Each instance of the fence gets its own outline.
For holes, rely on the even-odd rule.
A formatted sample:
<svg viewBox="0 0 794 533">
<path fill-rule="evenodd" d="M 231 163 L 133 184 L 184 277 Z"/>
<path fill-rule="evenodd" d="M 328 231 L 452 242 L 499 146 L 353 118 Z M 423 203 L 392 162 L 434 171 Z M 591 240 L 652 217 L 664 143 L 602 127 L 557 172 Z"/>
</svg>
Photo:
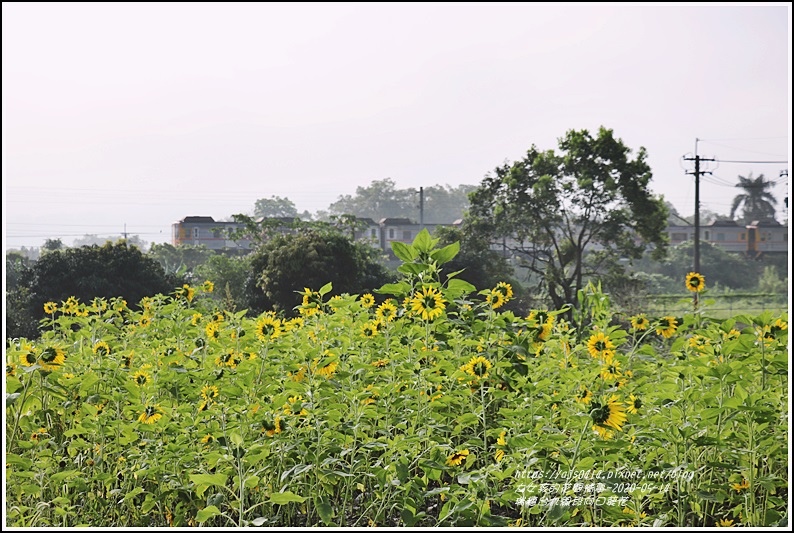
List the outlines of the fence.
<svg viewBox="0 0 794 533">
<path fill-rule="evenodd" d="M 789 312 L 788 293 L 730 293 L 732 294 L 708 295 L 699 295 L 699 307 L 710 315 L 729 317 L 738 314 L 756 315 L 768 310 L 775 313 Z M 670 294 L 648 295 L 644 303 L 643 310 L 646 314 L 658 316 L 693 311 L 693 296 L 691 292 L 687 294 Z"/>
</svg>

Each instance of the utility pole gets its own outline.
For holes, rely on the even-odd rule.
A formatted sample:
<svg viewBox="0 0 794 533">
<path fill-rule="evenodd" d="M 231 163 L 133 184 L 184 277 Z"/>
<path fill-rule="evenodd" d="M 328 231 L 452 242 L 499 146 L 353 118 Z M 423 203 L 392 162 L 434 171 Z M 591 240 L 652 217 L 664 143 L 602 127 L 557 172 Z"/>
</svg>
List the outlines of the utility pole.
<svg viewBox="0 0 794 533">
<path fill-rule="evenodd" d="M 716 161 L 712 158 L 702 158 L 697 153 L 697 144 L 699 140 L 696 137 L 695 150 L 695 157 L 683 157 L 687 161 L 695 161 L 695 168 L 694 172 L 687 171 L 686 174 L 694 174 L 695 178 L 695 200 L 694 223 L 695 228 L 694 239 L 694 271 L 700 274 L 700 228 L 699 205 L 699 183 L 701 174 L 711 174 L 711 172 L 700 170 L 700 161 Z"/>
<path fill-rule="evenodd" d="M 424 200 L 423 187 L 420 187 L 419 192 L 419 205 L 420 221 L 420 225 L 421 229 L 424 229 Z"/>
<path fill-rule="evenodd" d="M 123 236 L 126 241 L 127 237 L 126 222 L 124 225 L 124 229 Z"/>
</svg>

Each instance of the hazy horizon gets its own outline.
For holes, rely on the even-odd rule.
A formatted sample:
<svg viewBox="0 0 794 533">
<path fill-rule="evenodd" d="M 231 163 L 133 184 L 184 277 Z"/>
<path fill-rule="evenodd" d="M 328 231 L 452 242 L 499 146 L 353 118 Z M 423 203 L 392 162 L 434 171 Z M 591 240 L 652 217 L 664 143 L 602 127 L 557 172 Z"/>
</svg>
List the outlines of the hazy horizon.
<svg viewBox="0 0 794 533">
<path fill-rule="evenodd" d="M 727 215 L 739 176 L 760 175 L 775 182 L 779 221 L 789 183 L 780 173 L 788 168 L 791 150 L 791 5 L 787 3 L 735 5 L 537 4 L 299 4 L 239 3 L 137 4 L 7 3 L 3 3 L 3 226 L 5 249 L 40 245 L 48 238 L 60 238 L 67 245 L 85 235 L 120 236 L 125 230 L 149 243 L 171 242 L 171 224 L 187 216 L 211 216 L 218 220 L 253 211 L 255 200 L 275 196 L 290 198 L 299 212 L 325 210 L 340 197 L 389 177 L 399 189 L 478 183 L 499 164 L 521 158 L 530 146 L 557 150 L 557 139 L 571 129 L 609 128 L 635 153 L 644 146 L 653 172 L 652 191 L 670 201 L 683 217 L 694 213 L 694 179 L 682 156 L 697 154 L 721 159 L 701 181 L 701 209 Z"/>
</svg>

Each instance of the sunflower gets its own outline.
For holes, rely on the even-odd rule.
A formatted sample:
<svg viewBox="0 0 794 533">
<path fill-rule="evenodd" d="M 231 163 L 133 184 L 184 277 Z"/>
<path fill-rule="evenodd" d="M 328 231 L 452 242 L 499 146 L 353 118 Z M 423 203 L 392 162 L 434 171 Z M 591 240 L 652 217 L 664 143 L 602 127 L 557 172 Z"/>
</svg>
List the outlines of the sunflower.
<svg viewBox="0 0 794 533">
<path fill-rule="evenodd" d="M 96 312 L 102 312 L 107 311 L 108 305 L 105 299 L 100 297 L 97 297 L 92 300 L 92 310 Z"/>
<path fill-rule="evenodd" d="M 74 314 L 77 310 L 79 306 L 78 300 L 74 296 L 70 296 L 64 303 L 63 301 L 62 312 L 65 314 Z"/>
<path fill-rule="evenodd" d="M 273 436 L 282 432 L 282 426 L 280 416 L 275 416 L 273 422 L 271 422 L 268 420 L 262 420 L 262 431 L 269 437 L 273 437 Z"/>
<path fill-rule="evenodd" d="M 316 363 L 314 369 L 317 374 L 325 377 L 330 379 L 336 371 L 338 367 L 338 363 L 336 361 L 332 361 L 326 365 L 318 369 L 317 370 Z"/>
<path fill-rule="evenodd" d="M 678 325 L 677 319 L 671 315 L 660 318 L 656 326 L 656 333 L 666 338 L 671 338 L 675 333 L 677 329 Z"/>
<path fill-rule="evenodd" d="M 16 372 L 16 365 L 13 363 L 9 362 L 6 366 L 6 376 L 14 376 Z"/>
<path fill-rule="evenodd" d="M 274 340 L 280 336 L 282 332 L 282 321 L 272 312 L 266 312 L 257 322 L 255 330 L 256 334 L 260 341 L 265 342 L 269 340 Z"/>
<path fill-rule="evenodd" d="M 230 349 L 224 354 L 216 357 L 215 362 L 216 366 L 227 366 L 231 368 L 236 368 L 238 364 L 242 361 L 242 354 Z"/>
<path fill-rule="evenodd" d="M 371 321 L 364 324 L 361 329 L 362 335 L 365 337 L 373 337 L 377 335 L 379 331 L 378 321 Z"/>
<path fill-rule="evenodd" d="M 158 421 L 162 417 L 160 405 L 149 405 L 147 404 L 142 412 L 138 418 L 138 421 L 142 423 L 151 425 Z"/>
<path fill-rule="evenodd" d="M 202 314 L 197 312 L 192 315 L 191 320 L 191 324 L 194 326 L 198 325 L 202 317 Z"/>
<path fill-rule="evenodd" d="M 373 295 L 369 293 L 366 293 L 360 297 L 360 302 L 363 307 L 368 309 L 372 307 L 375 303 L 375 299 Z"/>
<path fill-rule="evenodd" d="M 127 310 L 127 302 L 125 299 L 121 298 L 117 298 L 113 300 L 113 310 L 119 313 L 120 313 L 125 310 Z"/>
<path fill-rule="evenodd" d="M 151 377 L 149 373 L 142 369 L 133 374 L 132 378 L 136 385 L 140 387 L 145 386 L 151 382 Z"/>
<path fill-rule="evenodd" d="M 513 296 L 513 290 L 511 285 L 507 283 L 503 282 L 498 282 L 496 286 L 493 290 L 493 292 L 497 292 L 502 294 L 505 302 L 509 301 Z"/>
<path fill-rule="evenodd" d="M 604 365 L 601 370 L 600 375 L 603 380 L 608 381 L 616 380 L 618 378 L 622 376 L 622 372 L 620 369 L 620 361 L 613 358 L 611 354 L 604 360 Z"/>
<path fill-rule="evenodd" d="M 60 368 L 60 366 L 64 364 L 65 360 L 65 354 L 64 350 L 56 346 L 51 346 L 44 349 L 38 359 L 38 361 L 44 371 L 54 371 Z"/>
<path fill-rule="evenodd" d="M 749 482 L 746 478 L 743 478 L 741 483 L 733 483 L 731 484 L 731 488 L 735 490 L 737 492 L 741 492 L 741 491 L 749 488 L 750 487 Z"/>
<path fill-rule="evenodd" d="M 493 366 L 491 362 L 486 358 L 482 356 L 477 356 L 471 358 L 468 362 L 460 367 L 462 371 L 471 375 L 477 378 L 486 379 L 488 376 L 488 372 Z"/>
<path fill-rule="evenodd" d="M 528 329 L 533 340 L 533 341 L 542 343 L 548 339 L 553 329 L 555 321 L 555 317 L 546 311 L 532 310 L 525 319 L 529 322 Z"/>
<path fill-rule="evenodd" d="M 693 272 L 689 272 L 686 276 L 685 280 L 685 284 L 687 289 L 692 292 L 698 293 L 702 291 L 705 287 L 705 279 L 703 275 L 699 273 Z"/>
<path fill-rule="evenodd" d="M 497 448 L 495 452 L 494 457 L 496 462 L 500 462 L 503 458 L 505 454 L 505 447 L 507 446 L 506 435 L 507 431 L 502 430 L 499 435 L 496 442 Z"/>
<path fill-rule="evenodd" d="M 57 310 L 57 304 L 54 302 L 49 301 L 51 302 L 46 302 L 44 305 L 44 310 L 45 314 L 49 314 L 50 315 L 54 314 Z"/>
<path fill-rule="evenodd" d="M 180 292 L 179 296 L 184 296 L 188 302 L 192 302 L 192 300 L 195 294 L 195 289 L 191 287 L 187 284 L 184 284 L 182 288 L 179 292 Z"/>
<path fill-rule="evenodd" d="M 145 327 L 149 326 L 151 322 L 151 318 L 147 316 L 143 316 L 140 320 L 139 324 L 141 327 Z"/>
<path fill-rule="evenodd" d="M 212 435 L 208 433 L 209 434 L 204 435 L 201 440 L 200 442 L 203 444 L 208 444 L 214 441 L 215 440 L 213 436 Z"/>
<path fill-rule="evenodd" d="M 202 290 L 207 293 L 212 293 L 214 290 L 214 285 L 212 281 L 206 280 L 202 285 Z"/>
<path fill-rule="evenodd" d="M 207 338 L 218 339 L 220 336 L 220 327 L 218 322 L 212 321 L 206 325 L 205 329 L 205 333 Z"/>
<path fill-rule="evenodd" d="M 584 385 L 580 385 L 580 391 L 577 395 L 575 399 L 576 402 L 581 403 L 586 405 L 591 402 L 593 396 L 591 391 Z"/>
<path fill-rule="evenodd" d="M 587 343 L 587 347 L 588 351 L 592 357 L 605 359 L 615 352 L 613 352 L 615 346 L 613 342 L 602 332 L 600 331 L 592 335 L 591 335 Z"/>
<path fill-rule="evenodd" d="M 730 519 L 721 519 L 717 522 L 716 526 L 719 527 L 733 527 L 734 521 Z"/>
<path fill-rule="evenodd" d="M 690 347 L 699 352 L 703 352 L 711 344 L 710 339 L 702 335 L 696 334 L 689 338 L 688 343 Z"/>
<path fill-rule="evenodd" d="M 389 362 L 389 359 L 379 359 L 379 360 L 372 362 L 371 365 L 377 368 L 381 368 L 386 366 Z"/>
<path fill-rule="evenodd" d="M 110 348 L 108 344 L 103 341 L 99 341 L 93 345 L 92 351 L 96 355 L 102 356 L 106 356 L 110 354 Z"/>
<path fill-rule="evenodd" d="M 22 365 L 28 367 L 35 365 L 38 361 L 38 357 L 35 348 L 30 344 L 26 343 L 22 343 L 20 347 L 21 352 L 19 360 Z"/>
<path fill-rule="evenodd" d="M 299 417 L 308 415 L 308 411 L 303 407 L 303 400 L 302 396 L 298 395 L 296 396 L 290 396 L 287 401 L 282 407 L 283 412 L 288 415 L 298 416 Z"/>
<path fill-rule="evenodd" d="M 122 366 L 129 369 L 131 367 L 131 363 L 132 359 L 134 356 L 134 351 L 130 351 L 130 352 L 122 357 Z"/>
<path fill-rule="evenodd" d="M 642 403 L 640 399 L 633 394 L 630 394 L 629 399 L 626 403 L 628 408 L 626 408 L 627 412 L 633 414 L 637 414 L 639 409 L 642 407 Z"/>
<path fill-rule="evenodd" d="M 392 321 L 396 318 L 397 314 L 397 307 L 392 299 L 388 299 L 379 305 L 375 313 L 376 317 L 384 321 L 388 322 Z"/>
<path fill-rule="evenodd" d="M 591 417 L 595 423 L 597 432 L 599 427 L 606 429 L 611 428 L 622 432 L 622 425 L 626 422 L 627 418 L 623 404 L 618 399 L 616 395 L 612 395 L 609 399 L 606 404 L 594 403 L 591 413 Z"/>
<path fill-rule="evenodd" d="M 435 287 L 423 286 L 421 292 L 417 292 L 410 302 L 412 310 L 424 320 L 428 321 L 433 320 L 441 315 L 445 307 L 444 301 L 440 292 Z"/>
<path fill-rule="evenodd" d="M 201 390 L 200 394 L 203 399 L 207 401 L 212 402 L 219 396 L 219 390 L 217 386 L 211 385 L 205 385 Z"/>
<path fill-rule="evenodd" d="M 446 463 L 449 466 L 459 466 L 469 455 L 469 450 L 464 449 L 455 452 L 447 458 Z"/>
<path fill-rule="evenodd" d="M 504 295 L 500 292 L 491 291 L 489 290 L 486 295 L 486 303 L 490 305 L 492 309 L 497 309 L 505 304 L 505 300 Z"/>
<path fill-rule="evenodd" d="M 641 313 L 630 318 L 632 328 L 636 331 L 645 331 L 649 328 L 650 323 L 645 314 Z"/>
</svg>

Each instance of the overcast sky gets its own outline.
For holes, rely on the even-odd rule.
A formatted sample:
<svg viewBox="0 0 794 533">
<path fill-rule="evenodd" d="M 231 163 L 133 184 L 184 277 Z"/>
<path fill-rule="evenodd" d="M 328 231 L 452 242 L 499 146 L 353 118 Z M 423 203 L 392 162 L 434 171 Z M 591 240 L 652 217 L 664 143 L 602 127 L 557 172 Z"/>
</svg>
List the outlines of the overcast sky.
<svg viewBox="0 0 794 533">
<path fill-rule="evenodd" d="M 399 189 L 438 185 L 477 184 L 498 165 L 521 158 L 531 145 L 552 150 L 566 130 L 609 128 L 631 148 L 646 147 L 654 177 L 650 187 L 687 216 L 694 212 L 694 179 L 681 156 L 698 154 L 723 159 L 701 183 L 702 208 L 728 213 L 739 175 L 762 174 L 779 182 L 773 191 L 781 203 L 790 185 L 780 174 L 787 169 L 791 150 L 791 3 L 675 5 L 492 3 L 387 4 L 159 3 L 2 3 L 3 225 L 5 247 L 40 246 L 46 238 L 60 238 L 68 245 L 84 234 L 120 236 L 125 229 L 148 242 L 170 242 L 170 224 L 188 215 L 209 215 L 221 220 L 235 213 L 251 213 L 257 198 L 288 197 L 300 211 L 315 212 L 374 180 L 393 179 Z M 738 164 L 726 161 L 785 161 L 781 163 Z"/>
</svg>

